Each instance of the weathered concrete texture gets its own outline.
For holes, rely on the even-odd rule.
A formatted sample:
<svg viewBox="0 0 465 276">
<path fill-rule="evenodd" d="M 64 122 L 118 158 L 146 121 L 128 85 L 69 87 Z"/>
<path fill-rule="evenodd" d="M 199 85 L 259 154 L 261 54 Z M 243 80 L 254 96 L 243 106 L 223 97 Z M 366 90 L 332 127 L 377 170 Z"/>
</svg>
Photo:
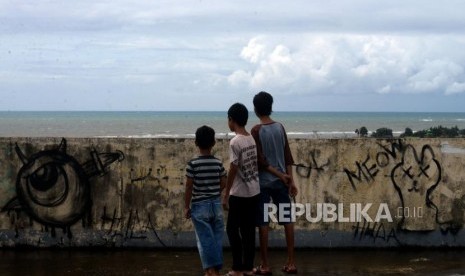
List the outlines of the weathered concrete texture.
<svg viewBox="0 0 465 276">
<path fill-rule="evenodd" d="M 0 138 L 0 247 L 42 247 L 195 247 L 195 237 L 191 222 L 183 218 L 184 175 L 186 162 L 197 154 L 193 139 L 120 139 L 80 138 L 72 139 L 50 138 Z M 295 159 L 294 178 L 299 191 L 296 201 L 296 243 L 298 247 L 386 247 L 409 246 L 465 246 L 465 237 L 463 233 L 465 201 L 465 139 L 417 139 L 395 140 L 357 139 L 296 139 L 289 142 Z M 271 246 L 284 247 L 284 234 L 280 226 L 272 222 Z M 228 165 L 228 140 L 220 139 L 214 149 L 214 154 Z"/>
</svg>

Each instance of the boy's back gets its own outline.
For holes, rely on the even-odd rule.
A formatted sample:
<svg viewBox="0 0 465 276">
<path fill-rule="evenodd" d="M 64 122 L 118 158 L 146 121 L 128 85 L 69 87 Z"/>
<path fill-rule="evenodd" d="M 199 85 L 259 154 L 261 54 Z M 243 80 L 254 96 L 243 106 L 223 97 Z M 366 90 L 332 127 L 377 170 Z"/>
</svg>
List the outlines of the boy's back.
<svg viewBox="0 0 465 276">
<path fill-rule="evenodd" d="M 292 155 L 291 155 L 287 138 L 284 128 L 281 123 L 275 122 L 264 124 L 258 124 L 252 128 L 251 133 L 257 143 L 259 167 L 264 168 L 270 165 L 282 172 L 286 172 L 286 166 L 293 163 Z M 259 175 L 260 179 L 260 183 L 269 183 L 278 179 L 278 177 L 263 169 L 261 169 Z"/>
<path fill-rule="evenodd" d="M 253 137 L 237 134 L 230 142 L 230 159 L 234 164 L 238 166 L 238 171 L 229 194 L 242 197 L 252 197 L 260 193 L 258 174 L 257 161 L 256 145 Z"/>
<path fill-rule="evenodd" d="M 221 191 L 220 182 L 222 177 L 226 175 L 226 172 L 220 160 L 211 155 L 209 156 L 199 156 L 189 161 L 187 165 L 186 172 L 186 176 L 194 179 L 193 183 L 192 202 L 197 202 L 208 199 L 213 198 L 219 198 Z"/>
</svg>

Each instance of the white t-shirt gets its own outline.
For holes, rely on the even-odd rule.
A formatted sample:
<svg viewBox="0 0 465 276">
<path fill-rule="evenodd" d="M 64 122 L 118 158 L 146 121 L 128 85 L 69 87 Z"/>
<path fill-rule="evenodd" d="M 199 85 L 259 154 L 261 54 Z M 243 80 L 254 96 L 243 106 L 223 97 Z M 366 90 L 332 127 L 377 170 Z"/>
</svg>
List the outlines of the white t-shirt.
<svg viewBox="0 0 465 276">
<path fill-rule="evenodd" d="M 259 179 L 258 176 L 257 153 L 256 144 L 254 138 L 250 135 L 246 136 L 238 134 L 233 138 L 231 139 L 229 149 L 230 162 L 238 166 L 238 171 L 235 177 L 230 191 L 230 195 L 241 197 L 251 197 L 260 193 Z"/>
</svg>

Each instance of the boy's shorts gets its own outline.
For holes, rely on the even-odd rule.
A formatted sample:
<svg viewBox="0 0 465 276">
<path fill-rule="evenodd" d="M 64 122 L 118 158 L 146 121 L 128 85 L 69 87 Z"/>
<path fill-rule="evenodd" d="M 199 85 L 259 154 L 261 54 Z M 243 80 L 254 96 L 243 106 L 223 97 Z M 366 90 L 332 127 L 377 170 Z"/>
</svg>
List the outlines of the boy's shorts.
<svg viewBox="0 0 465 276">
<path fill-rule="evenodd" d="M 277 209 L 275 216 L 278 220 L 278 225 L 284 225 L 292 223 L 291 216 L 291 201 L 289 195 L 289 188 L 280 180 L 276 180 L 266 185 L 266 187 L 260 186 L 260 194 L 259 211 L 257 217 L 257 226 L 264 226 L 268 225 L 272 218 L 268 217 L 268 221 L 265 220 L 265 204 L 272 203 L 276 205 Z M 279 220 L 280 216 L 280 204 L 283 204 L 284 215 L 283 214 L 284 219 L 283 221 Z"/>
</svg>

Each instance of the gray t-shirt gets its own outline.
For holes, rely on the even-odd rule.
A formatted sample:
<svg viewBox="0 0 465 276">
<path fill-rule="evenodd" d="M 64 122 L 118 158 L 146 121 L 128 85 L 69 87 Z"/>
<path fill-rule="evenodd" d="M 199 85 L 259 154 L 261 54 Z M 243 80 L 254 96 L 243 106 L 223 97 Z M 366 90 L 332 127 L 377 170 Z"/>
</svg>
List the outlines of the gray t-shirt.
<svg viewBox="0 0 465 276">
<path fill-rule="evenodd" d="M 265 170 L 268 165 L 270 165 L 283 173 L 286 173 L 286 167 L 293 164 L 293 158 L 291 154 L 289 145 L 284 127 L 279 122 L 273 122 L 268 124 L 260 124 L 253 127 L 251 133 L 255 140 L 258 148 L 258 155 L 259 173 L 260 185 L 266 187 L 266 185 L 277 180 L 277 177 Z"/>
</svg>

